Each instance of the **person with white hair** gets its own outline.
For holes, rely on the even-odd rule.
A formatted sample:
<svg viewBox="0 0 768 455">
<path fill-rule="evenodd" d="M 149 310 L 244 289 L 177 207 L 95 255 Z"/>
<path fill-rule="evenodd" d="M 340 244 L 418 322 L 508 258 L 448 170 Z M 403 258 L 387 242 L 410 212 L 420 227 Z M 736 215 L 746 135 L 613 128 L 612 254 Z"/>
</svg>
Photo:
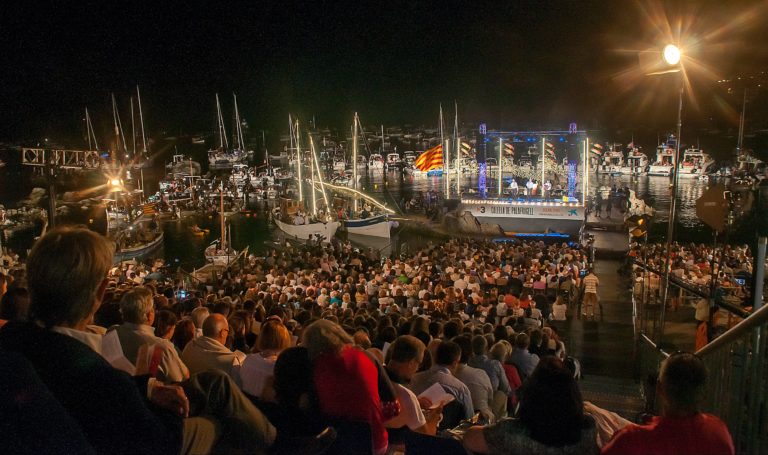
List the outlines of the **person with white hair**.
<svg viewBox="0 0 768 455">
<path fill-rule="evenodd" d="M 120 310 L 123 317 L 124 323 L 111 329 L 116 332 L 125 357 L 135 366 L 139 362 L 146 363 L 147 359 L 139 359 L 140 353 L 147 352 L 150 357 L 149 362 L 149 374 L 164 382 L 180 382 L 189 378 L 189 371 L 180 358 L 174 346 L 170 341 L 156 336 L 154 330 L 155 311 L 152 292 L 147 287 L 135 287 L 124 294 L 120 303 Z M 146 351 L 141 348 L 145 346 L 150 347 Z"/>
</svg>

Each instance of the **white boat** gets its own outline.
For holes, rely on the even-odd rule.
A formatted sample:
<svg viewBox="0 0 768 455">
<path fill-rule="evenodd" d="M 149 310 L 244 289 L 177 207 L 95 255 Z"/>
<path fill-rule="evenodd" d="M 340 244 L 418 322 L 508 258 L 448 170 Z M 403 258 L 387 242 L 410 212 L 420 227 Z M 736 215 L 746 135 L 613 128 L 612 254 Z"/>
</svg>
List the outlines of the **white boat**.
<svg viewBox="0 0 768 455">
<path fill-rule="evenodd" d="M 348 233 L 352 234 L 386 238 L 390 238 L 390 232 L 393 222 L 390 222 L 387 215 L 378 215 L 363 219 L 358 219 L 344 220 L 344 225 Z"/>
<path fill-rule="evenodd" d="M 399 153 L 388 153 L 386 159 L 386 166 L 388 170 L 400 169 L 403 165 Z"/>
<path fill-rule="evenodd" d="M 671 172 L 675 158 L 675 149 L 673 143 L 668 140 L 666 143 L 662 144 L 657 147 L 656 158 L 654 162 L 650 165 L 648 173 L 649 176 L 669 176 Z"/>
<path fill-rule="evenodd" d="M 637 148 L 632 148 L 629 152 L 626 159 L 625 166 L 621 166 L 620 173 L 623 175 L 645 175 L 648 171 L 648 167 L 649 161 L 646 155 Z"/>
<path fill-rule="evenodd" d="M 710 156 L 699 149 L 691 146 L 683 152 L 682 161 L 679 166 L 679 177 L 698 177 L 704 175 L 710 166 L 714 164 L 714 160 Z"/>
<path fill-rule="evenodd" d="M 346 168 L 346 162 L 343 157 L 341 157 L 337 156 L 333 158 L 333 163 L 332 165 L 333 171 L 338 172 L 344 172 Z"/>
<path fill-rule="evenodd" d="M 335 234 L 340 225 L 338 221 L 330 221 L 325 223 L 317 222 L 297 225 L 284 222 L 275 217 L 275 222 L 279 229 L 288 235 L 297 239 L 306 240 L 315 240 L 319 234 L 322 238 L 322 243 L 329 243 L 331 239 Z"/>
<path fill-rule="evenodd" d="M 610 144 L 608 150 L 603 154 L 601 163 L 597 169 L 597 173 L 603 175 L 621 175 L 621 169 L 624 165 L 624 156 L 621 150 L 621 144 Z"/>
<path fill-rule="evenodd" d="M 363 170 L 363 171 L 367 169 L 368 165 L 368 160 L 363 156 L 358 156 L 357 161 L 357 169 L 358 171 Z"/>
<path fill-rule="evenodd" d="M 163 243 L 164 237 L 163 231 L 156 220 L 146 215 L 142 215 L 131 223 L 128 228 L 119 229 L 113 239 L 116 245 L 116 249 L 113 258 L 113 264 L 143 256 L 156 249 Z"/>
<path fill-rule="evenodd" d="M 201 171 L 201 166 L 199 162 L 194 161 L 190 158 L 182 154 L 174 154 L 171 162 L 166 164 L 167 173 L 173 174 L 194 175 L 200 175 Z"/>
<path fill-rule="evenodd" d="M 235 96 L 235 112 L 237 147 L 230 149 L 228 144 L 227 135 L 217 93 L 216 98 L 218 121 L 218 125 L 219 145 L 217 149 L 209 150 L 208 154 L 209 166 L 216 169 L 223 169 L 230 168 L 247 160 L 248 153 L 245 148 L 240 121 L 239 113 Z"/>
<path fill-rule="evenodd" d="M 384 171 L 384 160 L 380 154 L 371 154 L 369 159 L 368 166 L 369 171 Z"/>
</svg>

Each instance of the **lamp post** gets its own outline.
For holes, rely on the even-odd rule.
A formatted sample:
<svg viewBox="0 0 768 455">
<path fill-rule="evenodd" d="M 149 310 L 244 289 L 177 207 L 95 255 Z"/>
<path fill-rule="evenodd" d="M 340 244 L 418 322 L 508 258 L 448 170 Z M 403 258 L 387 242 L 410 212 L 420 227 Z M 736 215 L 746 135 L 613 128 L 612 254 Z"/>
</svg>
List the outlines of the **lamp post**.
<svg viewBox="0 0 768 455">
<path fill-rule="evenodd" d="M 675 153 L 673 164 L 673 175 L 666 244 L 666 255 L 664 277 L 665 275 L 665 283 L 662 304 L 660 310 L 660 324 L 657 345 L 661 343 L 664 331 L 665 316 L 667 301 L 669 295 L 671 266 L 671 248 L 674 232 L 674 226 L 676 215 L 677 196 L 679 175 L 680 143 L 682 120 L 682 114 L 684 87 L 681 70 L 679 67 L 682 53 L 680 49 L 674 44 L 668 44 L 663 50 L 663 57 L 666 64 L 672 67 L 678 67 L 673 71 L 681 73 L 680 82 L 678 108 L 676 136 Z"/>
</svg>

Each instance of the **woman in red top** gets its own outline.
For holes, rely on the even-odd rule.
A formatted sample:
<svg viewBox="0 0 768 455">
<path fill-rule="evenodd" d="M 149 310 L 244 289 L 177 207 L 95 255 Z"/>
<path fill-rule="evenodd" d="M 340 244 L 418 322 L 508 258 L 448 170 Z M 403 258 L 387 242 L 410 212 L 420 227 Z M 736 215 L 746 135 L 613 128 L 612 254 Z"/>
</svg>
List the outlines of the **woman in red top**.
<svg viewBox="0 0 768 455">
<path fill-rule="evenodd" d="M 338 325 L 329 320 L 319 320 L 307 327 L 303 335 L 303 343 L 308 350 L 309 356 L 313 364 L 313 378 L 321 412 L 326 415 L 353 421 L 362 421 L 370 426 L 373 445 L 372 449 L 374 454 L 382 454 L 386 452 L 388 444 L 388 437 L 384 424 L 384 419 L 378 389 L 378 368 L 365 353 L 352 346 L 352 338 Z"/>
</svg>

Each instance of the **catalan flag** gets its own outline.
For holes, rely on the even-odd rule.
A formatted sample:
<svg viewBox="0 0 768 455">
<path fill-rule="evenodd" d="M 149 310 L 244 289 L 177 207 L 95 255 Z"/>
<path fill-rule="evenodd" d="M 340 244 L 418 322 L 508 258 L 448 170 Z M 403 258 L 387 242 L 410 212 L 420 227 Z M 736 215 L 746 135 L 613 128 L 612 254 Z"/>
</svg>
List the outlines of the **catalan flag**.
<svg viewBox="0 0 768 455">
<path fill-rule="evenodd" d="M 509 155 L 514 156 L 515 151 L 514 146 L 511 142 L 508 142 L 504 144 L 504 151 L 506 155 Z"/>
<path fill-rule="evenodd" d="M 156 204 L 152 203 L 146 203 L 148 204 L 144 204 L 142 208 L 143 214 L 148 215 L 152 215 L 156 213 Z"/>
<path fill-rule="evenodd" d="M 594 143 L 596 144 L 593 144 L 590 151 L 598 155 L 602 155 L 603 153 L 603 146 L 598 143 Z"/>
<path fill-rule="evenodd" d="M 465 141 L 462 141 L 461 144 L 461 152 L 465 155 L 469 155 L 472 147 L 470 143 Z"/>
<path fill-rule="evenodd" d="M 443 166 L 443 149 L 442 145 L 438 145 L 422 153 L 416 160 L 414 164 L 416 168 L 422 171 L 428 171 Z"/>
<path fill-rule="evenodd" d="M 548 155 L 554 157 L 555 155 L 555 145 L 552 143 L 548 141 L 546 141 L 545 144 L 545 148 Z"/>
</svg>

